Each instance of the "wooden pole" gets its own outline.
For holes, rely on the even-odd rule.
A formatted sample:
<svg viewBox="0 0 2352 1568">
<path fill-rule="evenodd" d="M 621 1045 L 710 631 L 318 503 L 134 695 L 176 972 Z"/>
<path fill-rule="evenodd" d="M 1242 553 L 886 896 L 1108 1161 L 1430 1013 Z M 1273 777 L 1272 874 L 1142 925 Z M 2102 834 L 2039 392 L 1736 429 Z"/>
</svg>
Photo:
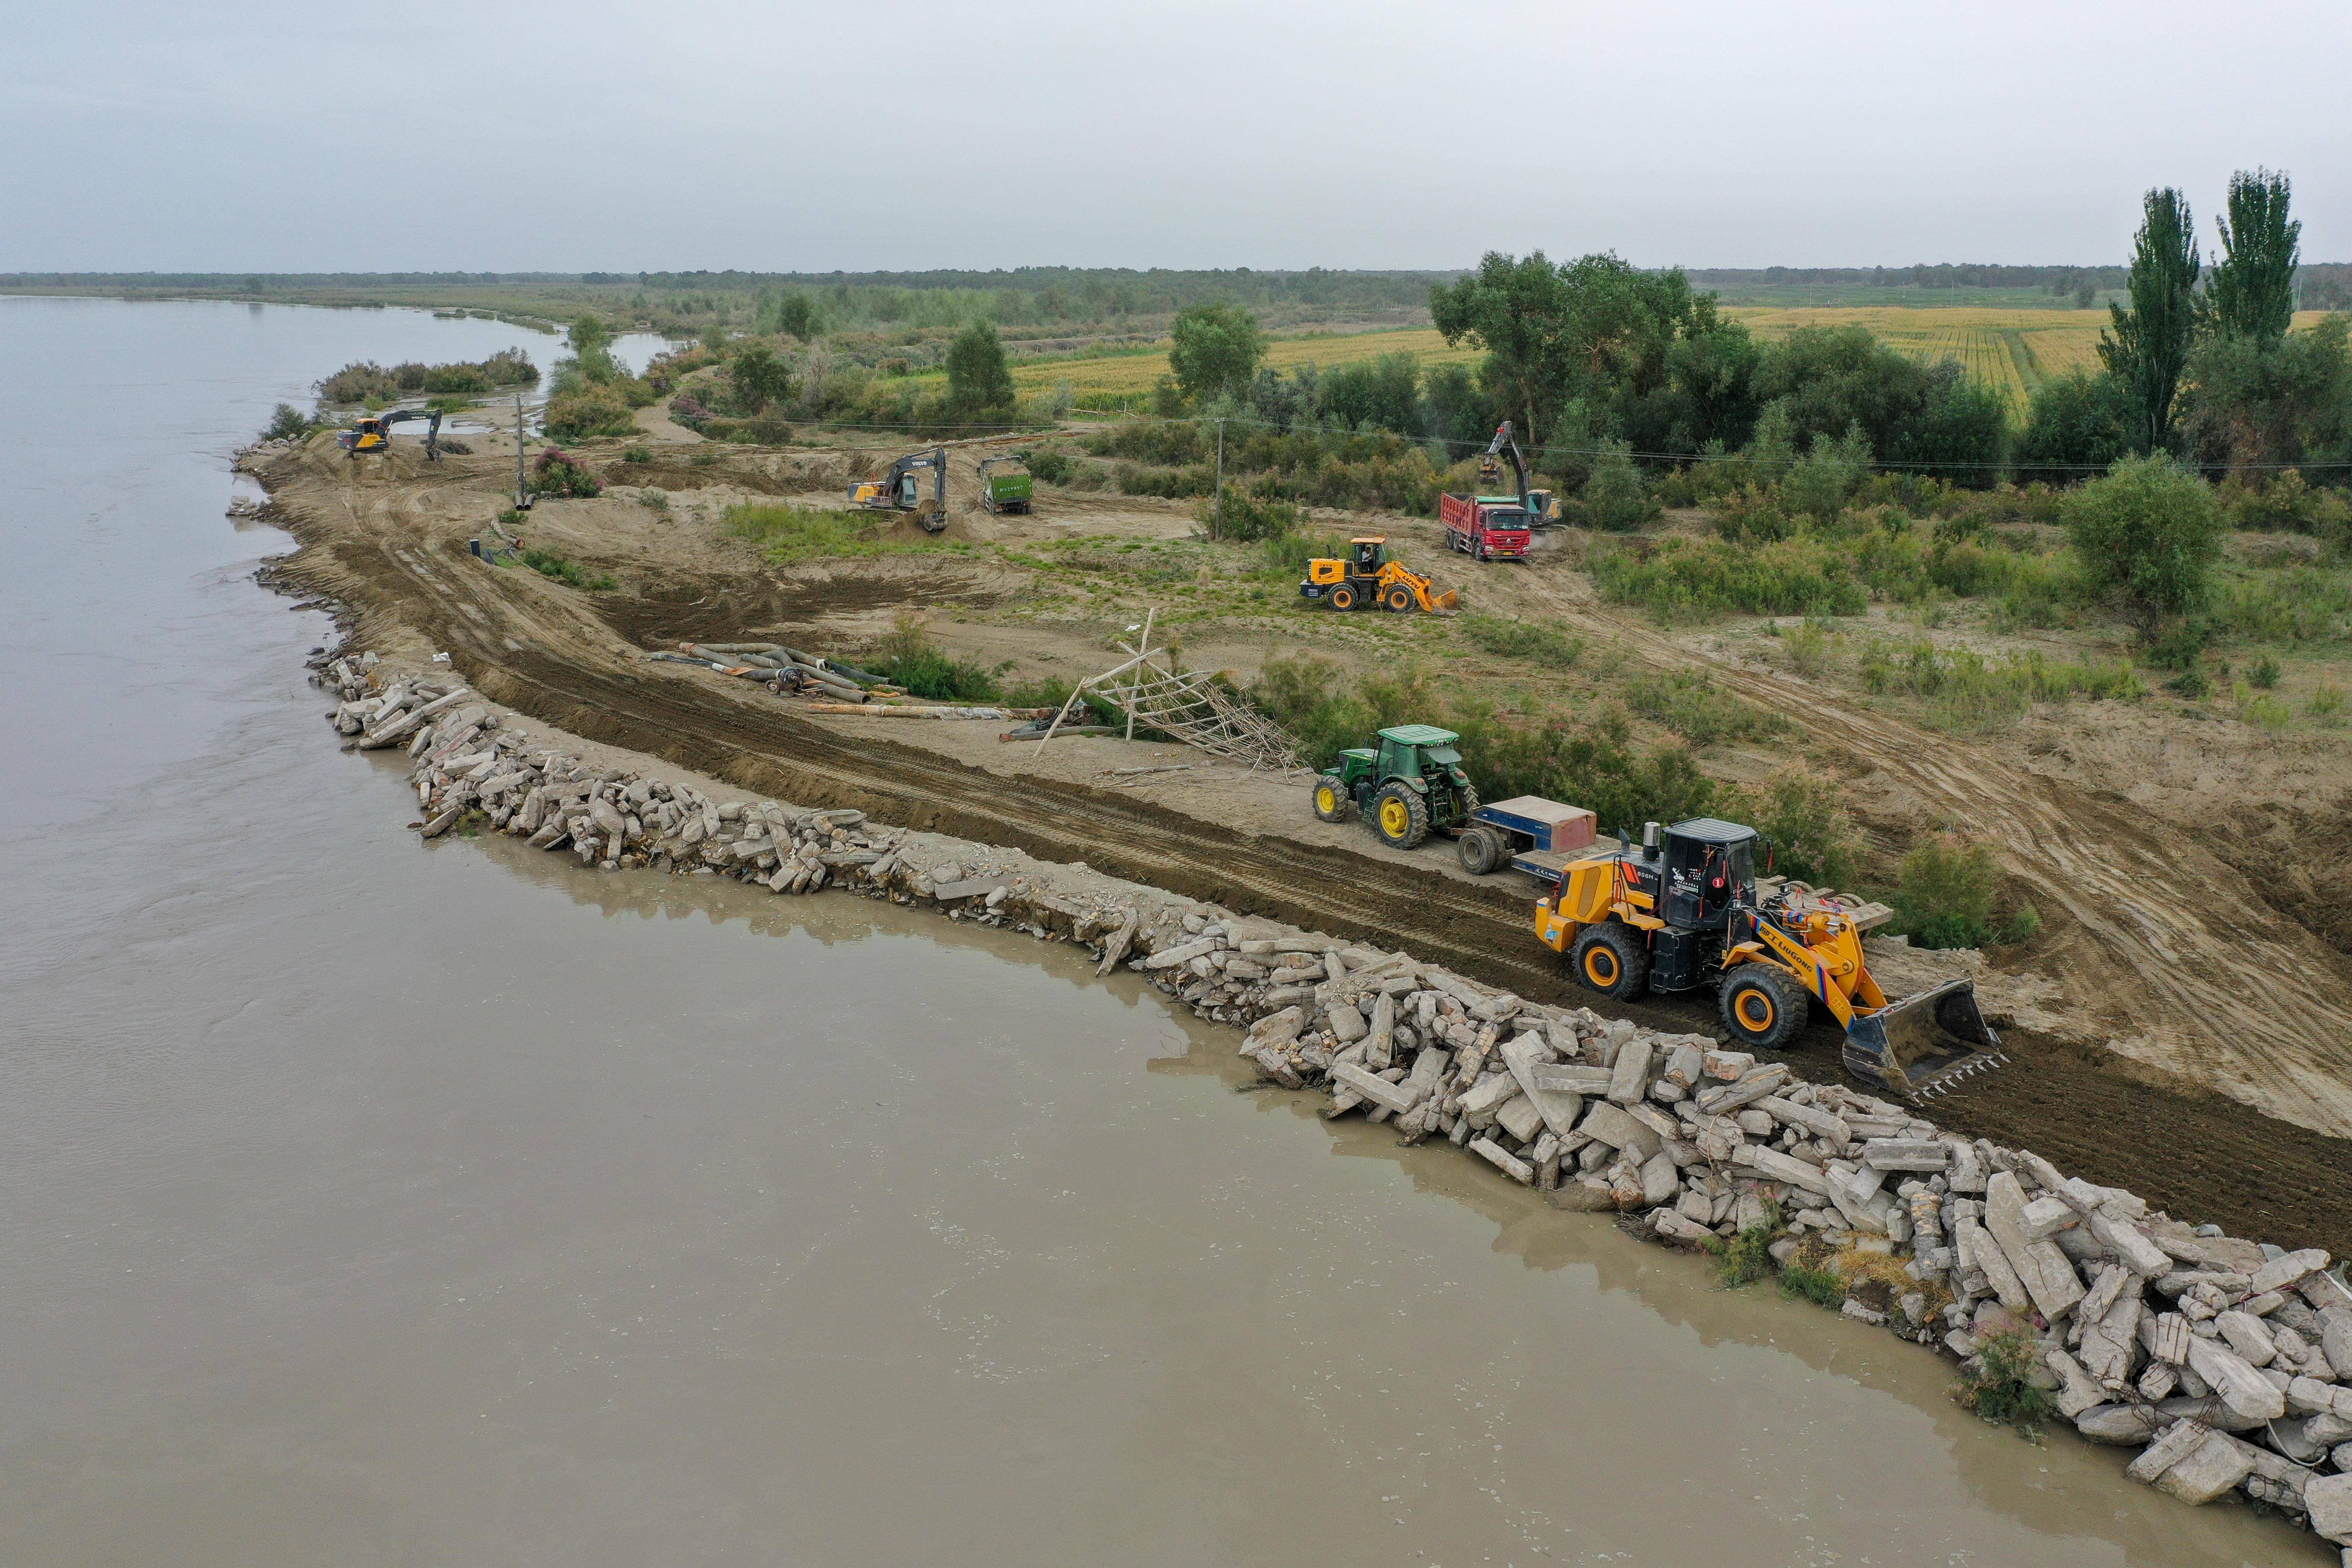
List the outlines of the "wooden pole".
<svg viewBox="0 0 2352 1568">
<path fill-rule="evenodd" d="M 1221 417 L 1217 422 L 1216 496 L 1212 526 L 1212 541 L 1215 542 L 1222 539 L 1223 485 L 1223 451 L 1225 420 Z"/>
</svg>

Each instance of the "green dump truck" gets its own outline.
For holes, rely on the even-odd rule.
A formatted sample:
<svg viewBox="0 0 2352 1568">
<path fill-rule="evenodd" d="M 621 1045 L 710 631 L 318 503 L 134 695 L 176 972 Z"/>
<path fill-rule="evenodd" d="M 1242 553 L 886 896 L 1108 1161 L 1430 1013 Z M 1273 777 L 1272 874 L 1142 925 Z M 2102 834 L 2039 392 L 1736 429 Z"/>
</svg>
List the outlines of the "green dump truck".
<svg viewBox="0 0 2352 1568">
<path fill-rule="evenodd" d="M 1032 511 L 1034 479 L 1017 456 L 1002 456 L 983 458 L 978 466 L 981 498 L 991 514 L 1013 513 L 1026 514 Z"/>
</svg>

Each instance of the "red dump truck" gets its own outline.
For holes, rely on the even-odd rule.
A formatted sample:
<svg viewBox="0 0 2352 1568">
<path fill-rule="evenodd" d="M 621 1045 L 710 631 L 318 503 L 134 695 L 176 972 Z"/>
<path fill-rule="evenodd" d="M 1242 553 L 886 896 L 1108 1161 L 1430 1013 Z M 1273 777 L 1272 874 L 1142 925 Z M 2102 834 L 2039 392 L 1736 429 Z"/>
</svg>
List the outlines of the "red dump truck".
<svg viewBox="0 0 2352 1568">
<path fill-rule="evenodd" d="M 1525 558 L 1531 540 L 1531 518 L 1516 496 L 1467 496 L 1442 493 L 1439 503 L 1440 519 L 1445 528 L 1449 548 L 1483 561 Z"/>
</svg>

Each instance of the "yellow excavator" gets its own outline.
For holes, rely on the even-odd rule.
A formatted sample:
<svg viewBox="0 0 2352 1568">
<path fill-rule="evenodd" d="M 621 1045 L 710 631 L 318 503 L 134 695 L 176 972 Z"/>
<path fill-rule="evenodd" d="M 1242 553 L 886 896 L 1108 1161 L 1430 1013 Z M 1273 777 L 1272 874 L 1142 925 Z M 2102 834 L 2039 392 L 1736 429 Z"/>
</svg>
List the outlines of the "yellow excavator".
<svg viewBox="0 0 2352 1568">
<path fill-rule="evenodd" d="M 425 450 L 428 461 L 438 461 L 438 432 L 443 412 L 436 408 L 397 410 L 359 417 L 352 429 L 340 433 L 338 441 L 354 459 L 388 449 L 393 426 L 403 422 L 420 420 L 428 421 Z"/>
<path fill-rule="evenodd" d="M 1864 910 L 1797 883 L 1759 879 L 1755 861 L 1760 838 L 1753 827 L 1702 817 L 1665 826 L 1647 823 L 1639 847 L 1622 831 L 1620 850 L 1571 861 L 1561 869 L 1554 894 L 1538 900 L 1534 919 L 1538 940 L 1567 956 L 1580 982 L 1614 1000 L 1716 984 L 1722 1021 L 1735 1041 L 1763 1051 L 1785 1047 L 1803 1027 L 1816 1002 L 1845 1029 L 1843 1065 L 1864 1082 L 1920 1100 L 2004 1062 L 1999 1037 L 1982 1017 L 1970 978 L 1959 977 L 1893 1003 L 1870 975 L 1863 943 Z"/>
<path fill-rule="evenodd" d="M 876 510 L 907 510 L 916 512 L 919 524 L 928 532 L 939 533 L 947 528 L 946 489 L 947 453 L 942 446 L 897 458 L 882 479 L 855 481 L 848 487 L 846 498 L 851 504 Z M 927 471 L 931 475 L 933 494 L 928 500 L 921 496 L 921 476 Z"/>
<path fill-rule="evenodd" d="M 1459 599 L 1456 591 L 1434 592 L 1431 578 L 1411 570 L 1387 553 L 1385 535 L 1352 539 L 1349 557 L 1311 559 L 1298 590 L 1302 597 L 1343 611 L 1376 605 L 1396 612 L 1446 610 L 1454 607 Z"/>
</svg>

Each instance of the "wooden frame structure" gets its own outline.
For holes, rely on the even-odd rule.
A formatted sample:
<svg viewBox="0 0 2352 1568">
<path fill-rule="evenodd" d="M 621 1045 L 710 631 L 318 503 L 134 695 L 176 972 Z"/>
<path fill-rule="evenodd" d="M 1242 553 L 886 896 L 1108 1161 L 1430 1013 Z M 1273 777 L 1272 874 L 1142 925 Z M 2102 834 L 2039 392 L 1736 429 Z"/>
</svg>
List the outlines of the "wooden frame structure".
<svg viewBox="0 0 2352 1568">
<path fill-rule="evenodd" d="M 1137 645 L 1116 644 L 1130 656 L 1125 662 L 1079 682 L 1038 742 L 1038 756 L 1085 695 L 1092 691 L 1116 703 L 1126 716 L 1126 739 L 1133 739 L 1138 723 L 1213 755 L 1245 763 L 1254 770 L 1293 771 L 1301 767 L 1295 742 L 1278 725 L 1223 691 L 1209 673 L 1177 671 L 1169 661 L 1170 650 L 1151 648 L 1150 638 L 1156 610 L 1149 612 Z"/>
</svg>

